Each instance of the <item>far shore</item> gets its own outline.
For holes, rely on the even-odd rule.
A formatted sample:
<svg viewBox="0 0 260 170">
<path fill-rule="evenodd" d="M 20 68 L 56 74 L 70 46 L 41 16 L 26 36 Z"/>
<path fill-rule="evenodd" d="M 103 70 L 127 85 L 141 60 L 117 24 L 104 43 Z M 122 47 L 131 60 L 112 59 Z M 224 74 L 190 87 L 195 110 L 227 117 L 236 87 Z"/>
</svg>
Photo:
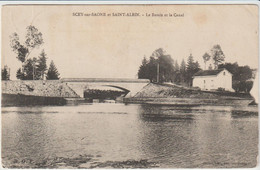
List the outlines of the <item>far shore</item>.
<svg viewBox="0 0 260 170">
<path fill-rule="evenodd" d="M 170 84 L 165 84 L 149 83 L 134 96 L 130 97 L 124 97 L 123 102 L 127 104 L 130 103 L 144 104 L 157 105 L 186 105 L 190 106 L 197 105 L 247 105 L 255 100 L 250 94 L 246 93 L 239 93 L 224 91 L 203 91 L 199 89 L 183 87 L 178 85 Z M 41 104 L 56 105 L 61 105 L 66 104 L 66 100 L 73 104 L 76 101 L 85 102 L 84 98 L 80 98 L 80 96 L 64 82 L 57 80 L 52 81 L 46 80 L 37 81 L 29 80 L 27 81 L 2 81 L 2 103 L 9 104 L 8 102 L 13 102 L 19 99 L 22 101 L 17 103 L 25 103 L 25 105 L 29 103 L 33 104 L 37 104 L 37 101 L 41 101 Z M 23 100 L 27 100 L 28 102 L 23 102 Z"/>
</svg>

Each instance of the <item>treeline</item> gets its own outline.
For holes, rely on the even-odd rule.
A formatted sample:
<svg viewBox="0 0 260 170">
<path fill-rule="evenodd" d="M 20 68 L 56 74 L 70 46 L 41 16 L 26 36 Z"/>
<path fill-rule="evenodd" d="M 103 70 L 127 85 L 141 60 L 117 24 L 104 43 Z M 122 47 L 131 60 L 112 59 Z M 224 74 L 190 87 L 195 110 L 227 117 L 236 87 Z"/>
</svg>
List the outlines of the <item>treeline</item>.
<svg viewBox="0 0 260 170">
<path fill-rule="evenodd" d="M 192 54 L 188 57 L 187 64 L 183 59 L 180 65 L 178 64 L 177 60 L 173 60 L 171 56 L 165 52 L 162 48 L 158 48 L 160 49 L 155 50 L 147 61 L 146 57 L 143 58 L 141 66 L 139 67 L 138 74 L 138 78 L 141 79 L 148 79 L 152 82 L 173 82 L 177 84 L 183 84 L 181 85 L 191 86 L 192 84 L 192 76 L 201 69 L 199 64 L 198 61 L 194 61 Z M 159 77 L 157 73 L 157 72 L 159 72 Z"/>
<path fill-rule="evenodd" d="M 49 68 L 47 68 L 47 55 L 44 50 L 42 50 L 38 57 L 30 57 L 31 52 L 35 49 L 40 47 L 44 43 L 41 32 L 39 32 L 37 28 L 31 25 L 26 28 L 26 35 L 25 40 L 22 44 L 17 33 L 13 33 L 10 37 L 10 45 L 12 49 L 12 51 L 16 53 L 17 55 L 16 59 L 17 58 L 21 63 L 21 68 L 17 69 L 16 75 L 17 79 L 26 80 L 43 80 L 45 79 L 50 80 L 59 79 L 60 74 L 59 73 L 53 61 L 50 62 Z M 2 79 L 6 80 L 10 79 L 10 72 L 9 70 L 8 77 L 5 76 L 6 72 L 4 67 L 2 70 Z"/>
<path fill-rule="evenodd" d="M 149 59 L 144 57 L 138 71 L 138 79 L 148 79 L 152 82 L 157 82 L 161 83 L 166 82 L 172 82 L 180 85 L 187 86 L 191 87 L 194 74 L 202 69 L 201 68 L 198 62 L 194 60 L 194 59 L 191 53 L 186 62 L 185 63 L 184 58 L 179 66 L 177 60 L 175 60 L 161 48 L 159 48 L 153 52 Z M 214 45 L 210 51 L 210 53 L 206 53 L 202 56 L 205 65 L 204 70 L 208 70 L 219 69 L 225 68 L 226 69 L 233 74 L 232 81 L 232 85 L 233 89 L 237 92 L 244 92 L 248 93 L 251 89 L 253 84 L 254 74 L 253 70 L 248 66 L 240 66 L 236 63 L 225 63 L 225 57 L 224 53 L 219 45 Z M 211 64 L 207 68 L 207 64 L 210 60 Z"/>
</svg>

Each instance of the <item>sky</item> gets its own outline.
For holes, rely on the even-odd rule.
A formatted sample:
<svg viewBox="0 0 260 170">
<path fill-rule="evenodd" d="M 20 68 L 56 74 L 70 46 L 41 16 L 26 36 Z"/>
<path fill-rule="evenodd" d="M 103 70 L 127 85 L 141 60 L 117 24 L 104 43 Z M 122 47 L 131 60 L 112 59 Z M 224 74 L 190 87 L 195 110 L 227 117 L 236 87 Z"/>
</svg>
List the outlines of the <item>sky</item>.
<svg viewBox="0 0 260 170">
<path fill-rule="evenodd" d="M 29 57 L 37 57 L 43 48 L 47 54 L 48 64 L 53 60 L 62 78 L 137 78 L 138 69 L 144 56 L 149 58 L 154 50 L 162 48 L 175 60 L 180 64 L 183 58 L 186 61 L 191 52 L 195 60 L 199 61 L 202 68 L 204 68 L 204 63 L 202 57 L 205 52 L 210 53 L 210 49 L 218 43 L 221 47 L 226 57 L 225 62 L 238 62 L 239 65 L 248 65 L 253 68 L 258 68 L 258 7 L 255 5 L 73 5 L 11 5 L 2 7 L 2 59 L 1 65 L 8 65 L 11 70 L 11 79 L 15 79 L 17 69 L 21 67 L 21 63 L 16 58 L 17 54 L 13 52 L 10 46 L 10 35 L 15 32 L 20 36 L 21 43 L 25 40 L 26 27 L 33 24 L 43 35 L 44 44 L 40 47 L 32 51 Z M 106 13 L 106 15 L 114 13 L 139 13 L 141 16 L 73 16 L 77 11 L 85 14 L 98 13 Z M 158 16 L 150 17 L 145 16 L 148 14 L 153 14 L 184 14 L 184 17 L 160 17 Z"/>
</svg>

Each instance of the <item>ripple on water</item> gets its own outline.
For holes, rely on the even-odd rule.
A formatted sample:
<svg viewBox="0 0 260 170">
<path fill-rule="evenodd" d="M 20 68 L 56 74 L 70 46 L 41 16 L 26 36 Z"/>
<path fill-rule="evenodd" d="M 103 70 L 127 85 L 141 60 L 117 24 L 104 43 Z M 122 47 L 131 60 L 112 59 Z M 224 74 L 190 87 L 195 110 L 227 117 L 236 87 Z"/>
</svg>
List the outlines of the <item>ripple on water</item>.
<svg viewBox="0 0 260 170">
<path fill-rule="evenodd" d="M 2 108 L 2 161 L 4 166 L 8 168 L 152 168 L 154 167 L 165 168 L 248 168 L 256 166 L 256 160 L 258 153 L 258 112 L 256 108 L 212 107 L 175 108 L 171 107 L 150 107 L 139 105 L 101 104 L 97 105 L 86 105 L 57 107 L 53 106 L 41 107 L 17 107 Z"/>
</svg>

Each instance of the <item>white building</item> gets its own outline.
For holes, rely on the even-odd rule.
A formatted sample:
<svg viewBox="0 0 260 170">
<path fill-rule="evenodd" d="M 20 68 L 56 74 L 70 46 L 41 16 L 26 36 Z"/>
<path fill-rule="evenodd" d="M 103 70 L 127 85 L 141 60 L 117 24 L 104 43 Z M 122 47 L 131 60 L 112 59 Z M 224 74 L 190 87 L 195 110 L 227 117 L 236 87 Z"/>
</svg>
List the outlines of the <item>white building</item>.
<svg viewBox="0 0 260 170">
<path fill-rule="evenodd" d="M 217 90 L 218 88 L 222 88 L 228 91 L 234 91 L 232 88 L 232 75 L 228 70 L 224 69 L 219 69 L 217 70 L 202 70 L 196 73 L 195 74 L 193 77 L 193 87 L 198 87 L 203 90 Z"/>
</svg>

